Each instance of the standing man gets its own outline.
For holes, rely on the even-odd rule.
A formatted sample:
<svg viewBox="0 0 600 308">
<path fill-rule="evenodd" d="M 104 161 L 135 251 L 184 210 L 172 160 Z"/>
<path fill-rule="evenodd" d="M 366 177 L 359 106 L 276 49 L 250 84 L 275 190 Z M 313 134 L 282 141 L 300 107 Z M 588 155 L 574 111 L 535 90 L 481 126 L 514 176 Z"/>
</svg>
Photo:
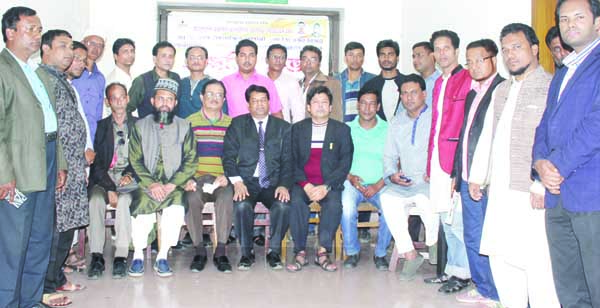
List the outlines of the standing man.
<svg viewBox="0 0 600 308">
<path fill-rule="evenodd" d="M 270 101 L 269 105 L 270 107 L 269 111 L 271 115 L 279 118 L 283 118 L 282 110 L 282 106 L 278 92 L 275 85 L 271 79 L 263 75 L 258 74 L 255 69 L 258 52 L 258 47 L 255 42 L 247 39 L 243 39 L 235 46 L 236 61 L 238 68 L 237 72 L 224 77 L 222 80 L 227 90 L 227 95 L 226 99 L 229 115 L 233 118 L 243 114 L 249 113 L 248 105 L 245 96 L 246 90 L 252 85 L 257 85 L 265 87 L 269 93 Z"/>
<path fill-rule="evenodd" d="M 432 113 L 432 121 L 428 153 L 427 178 L 430 182 L 430 200 L 434 209 L 439 212 L 448 249 L 447 254 L 447 264 L 438 261 L 438 277 L 426 279 L 426 283 L 440 283 L 447 279 L 442 274 L 442 269 L 449 278 L 439 290 L 440 292 L 451 293 L 457 292 L 467 287 L 470 283 L 470 273 L 463 236 L 462 209 L 460 202 L 454 202 L 451 194 L 452 186 L 450 175 L 452 170 L 461 127 L 463 122 L 465 100 L 471 88 L 471 78 L 468 71 L 463 69 L 458 63 L 460 39 L 455 32 L 448 30 L 441 30 L 433 33 L 430 42 L 434 48 L 434 56 L 442 71 L 442 76 L 437 79 L 433 92 Z"/>
<path fill-rule="evenodd" d="M 217 246 L 214 253 L 213 260 L 215 265 L 220 272 L 231 272 L 231 266 L 225 253 L 225 249 L 232 223 L 233 199 L 233 191 L 224 174 L 222 159 L 224 146 L 223 142 L 226 131 L 232 120 L 222 111 L 225 97 L 225 88 L 222 82 L 214 79 L 208 79 L 202 87 L 201 92 L 203 103 L 200 110 L 187 118 L 191 125 L 195 137 L 197 164 L 195 175 L 188 183 L 185 196 L 188 204 L 188 210 L 186 218 L 188 228 L 196 253 L 190 267 L 194 273 L 203 270 L 207 261 L 206 249 L 203 244 L 203 210 L 205 202 L 214 202 L 215 227 L 217 231 Z M 203 189 L 206 184 L 215 186 L 213 191 Z"/>
<path fill-rule="evenodd" d="M 307 110 L 312 116 L 292 126 L 293 179 L 295 183 L 292 189 L 292 205 L 290 217 L 290 226 L 294 244 L 294 262 L 288 265 L 287 269 L 291 271 L 300 271 L 308 262 L 306 251 L 306 244 L 308 232 L 310 211 L 309 204 L 317 201 L 321 206 L 319 229 L 319 247 L 316 253 L 315 261 L 323 270 L 331 272 L 337 270 L 337 266 L 331 260 L 329 254 L 332 250 L 334 235 L 340 223 L 342 212 L 341 194 L 352 164 L 353 146 L 350 128 L 346 125 L 329 117 L 331 113 L 333 96 L 329 88 L 323 86 L 319 86 L 310 90 L 307 96 Z"/>
<path fill-rule="evenodd" d="M 342 226 L 344 245 L 347 258 L 344 262 L 344 267 L 349 268 L 356 267 L 360 258 L 360 244 L 357 232 L 358 205 L 363 202 L 368 202 L 379 209 L 381 209 L 379 197 L 381 192 L 385 185 L 383 177 L 383 160 L 384 146 L 388 127 L 388 123 L 380 118 L 377 113 L 381 105 L 379 93 L 375 90 L 359 90 L 358 95 L 358 117 L 347 124 L 351 130 L 352 141 L 354 145 L 353 161 L 352 166 L 345 182 L 342 194 Z M 380 215 L 378 237 L 373 259 L 377 270 L 387 270 L 389 265 L 385 258 L 391 237 L 383 215 Z"/>
<path fill-rule="evenodd" d="M 190 72 L 190 76 L 183 78 L 180 84 L 180 92 L 178 98 L 178 110 L 177 116 L 184 119 L 200 110 L 202 106 L 202 100 L 201 93 L 207 81 L 211 78 L 204 73 L 208 60 L 208 53 L 207 49 L 201 46 L 191 46 L 186 49 L 185 55 L 187 67 Z M 224 111 L 226 114 L 227 110 L 225 106 Z"/>
<path fill-rule="evenodd" d="M 154 109 L 153 113 L 136 122 L 133 129 L 129 146 L 129 161 L 139 181 L 139 187 L 132 193 L 133 199 L 131 206 L 132 224 L 132 240 L 134 248 L 134 255 L 128 274 L 133 277 L 143 276 L 144 271 L 143 250 L 147 245 L 149 234 L 157 220 L 156 213 L 162 210 L 160 234 L 161 245 L 153 267 L 159 277 L 167 277 L 174 274 L 169 264 L 167 258 L 170 247 L 176 245 L 185 214 L 184 203 L 184 186 L 193 175 L 196 169 L 196 154 L 193 134 L 189 122 L 176 116 L 174 110 L 177 104 L 178 82 L 174 80 L 161 78 L 156 83 L 154 93 L 151 102 Z"/>
<path fill-rule="evenodd" d="M 378 42 L 376 49 L 379 65 L 381 69 L 381 73 L 373 78 L 362 87 L 365 89 L 374 89 L 381 93 L 382 101 L 382 106 L 377 114 L 383 119 L 387 121 L 392 119 L 398 110 L 403 108 L 400 103 L 400 97 L 399 93 L 400 85 L 405 76 L 398 71 L 397 67 L 400 50 L 397 42 L 389 39 Z"/>
<path fill-rule="evenodd" d="M 570 46 L 565 44 L 560 35 L 559 28 L 556 26 L 552 26 L 548 31 L 545 38 L 545 42 L 551 53 L 556 69 L 562 68 L 564 66 L 563 59 L 570 54 L 573 50 Z"/>
<path fill-rule="evenodd" d="M 289 203 L 290 197 L 289 190 L 292 185 L 292 154 L 290 148 L 290 125 L 283 120 L 269 114 L 270 93 L 265 86 L 251 85 L 246 91 L 245 95 L 250 113 L 234 118 L 226 133 L 224 143 L 223 163 L 225 174 L 234 187 L 233 201 L 234 201 L 235 228 L 241 247 L 241 258 L 238 264 L 238 270 L 249 270 L 255 260 L 252 238 L 252 230 L 254 223 L 254 209 L 256 202 L 260 202 L 269 209 L 271 225 L 270 244 L 267 256 L 267 262 L 270 268 L 275 270 L 282 269 L 281 256 L 281 242 L 288 228 Z"/>
<path fill-rule="evenodd" d="M 435 60 L 433 47 L 430 42 L 424 41 L 413 45 L 412 50 L 412 62 L 414 68 L 425 81 L 427 94 L 426 105 L 431 106 L 433 95 L 433 90 L 435 85 L 435 81 L 441 76 L 441 71 L 436 68 L 435 64 Z"/>
<path fill-rule="evenodd" d="M 483 227 L 480 252 L 489 256 L 491 269 L 501 304 L 507 307 L 560 308 L 552 275 L 549 249 L 544 225 L 545 213 L 543 201 L 544 189 L 540 183 L 532 181 L 532 149 L 535 131 L 544 112 L 551 78 L 538 63 L 539 41 L 533 29 L 528 25 L 516 23 L 505 26 L 501 31 L 500 38 L 504 62 L 512 77 L 499 85 L 494 92 L 493 108 L 488 108 L 483 129 L 476 148 L 469 176 L 469 192 L 473 200 L 478 201 L 483 197 L 482 187 L 489 183 L 487 211 Z M 572 264 L 578 261 L 571 258 L 568 262 Z M 586 307 L 582 305 L 572 305 L 566 307 Z"/>
<path fill-rule="evenodd" d="M 133 79 L 131 75 L 131 68 L 135 61 L 135 45 L 134 41 L 128 38 L 118 38 L 113 44 L 112 49 L 115 66 L 113 70 L 106 78 L 106 85 L 117 82 L 125 85 L 128 91 L 131 87 Z M 103 118 L 109 117 L 112 113 L 112 109 L 105 101 L 103 112 Z"/>
<path fill-rule="evenodd" d="M 352 121 L 358 116 L 358 92 L 364 85 L 364 84 L 375 76 L 374 74 L 364 71 L 362 67 L 364 62 L 365 50 L 364 46 L 358 42 L 350 42 L 345 45 L 344 51 L 345 55 L 344 60 L 347 66 L 341 73 L 334 77 L 341 82 L 342 108 L 344 117 L 342 121 L 346 123 Z"/>
<path fill-rule="evenodd" d="M 484 125 L 485 116 L 491 101 L 493 90 L 505 79 L 497 74 L 496 56 L 499 50 L 493 40 L 486 39 L 471 42 L 467 47 L 466 58 L 469 73 L 472 79 L 471 88 L 465 103 L 465 115 L 454 160 L 454 164 L 451 176 L 453 180 L 453 189 L 460 193 L 463 211 L 464 238 L 471 275 L 476 288 L 457 296 L 457 301 L 470 303 L 477 302 L 485 303 L 499 300 L 490 268 L 488 257 L 479 253 L 483 225 L 486 214 L 487 196 L 483 196 L 478 202 L 470 198 L 468 187 L 469 175 L 476 146 Z"/>
<path fill-rule="evenodd" d="M 534 168 L 545 187 L 546 225 L 553 271 L 557 294 L 563 307 L 600 307 L 600 245 L 598 241 L 600 234 L 600 212 L 598 178 L 600 171 L 600 159 L 598 138 L 600 121 L 598 84 L 600 80 L 600 63 L 597 59 L 600 54 L 600 41 L 598 31 L 600 27 L 600 4 L 597 0 L 559 1 L 556 12 L 562 39 L 575 50 L 563 60 L 565 67 L 557 72 L 550 86 L 547 107 L 537 131 L 533 151 Z"/>
<path fill-rule="evenodd" d="M 321 72 L 320 67 L 322 59 L 322 53 L 320 49 L 312 45 L 305 45 L 300 53 L 300 67 L 305 77 L 300 81 L 300 85 L 303 95 L 303 101 L 306 101 L 307 95 L 311 90 L 317 87 L 322 86 L 329 88 L 333 96 L 332 105 L 331 118 L 343 122 L 342 97 L 341 86 L 339 81 Z M 310 117 L 309 112 L 305 116 Z"/>
<path fill-rule="evenodd" d="M 127 111 L 131 113 L 137 110 L 139 118 L 142 119 L 148 115 L 154 113 L 154 108 L 151 103 L 151 99 L 154 95 L 154 89 L 156 84 L 159 79 L 170 79 L 175 81 L 180 85 L 180 78 L 178 74 L 171 71 L 174 63 L 176 48 L 170 43 L 166 41 L 162 41 L 155 44 L 152 51 L 154 65 L 153 69 L 135 78 L 131 86 L 128 90 L 130 100 L 127 107 Z"/>
<path fill-rule="evenodd" d="M 104 39 L 97 35 L 89 35 L 84 38 L 82 42 L 88 49 L 88 54 L 86 67 L 81 76 L 73 81 L 73 85 L 77 91 L 82 104 L 93 141 L 98 121 L 102 120 L 104 101 L 105 77 L 99 70 L 96 63 L 103 53 L 105 45 Z"/>
<path fill-rule="evenodd" d="M 303 120 L 306 116 L 305 105 L 302 99 L 302 94 L 297 79 L 293 76 L 285 72 L 287 56 L 287 49 L 285 46 L 278 44 L 273 44 L 268 47 L 267 52 L 267 57 L 266 61 L 268 66 L 267 76 L 274 82 L 281 100 L 282 107 L 283 119 L 290 123 L 295 123 Z"/>
<path fill-rule="evenodd" d="M 0 54 L 0 144 L 0 160 L 4 166 L 0 170 L 0 266 L 4 274 L 0 284 L 0 307 L 33 307 L 42 300 L 43 284 L 49 260 L 53 229 L 55 189 L 62 189 L 66 179 L 66 162 L 56 141 L 57 134 L 57 119 L 54 106 L 42 81 L 27 62 L 31 56 L 39 50 L 41 44 L 42 24 L 35 11 L 26 7 L 12 7 L 2 15 L 2 35 L 6 47 Z M 29 142 L 23 143 L 24 138 Z"/>
</svg>

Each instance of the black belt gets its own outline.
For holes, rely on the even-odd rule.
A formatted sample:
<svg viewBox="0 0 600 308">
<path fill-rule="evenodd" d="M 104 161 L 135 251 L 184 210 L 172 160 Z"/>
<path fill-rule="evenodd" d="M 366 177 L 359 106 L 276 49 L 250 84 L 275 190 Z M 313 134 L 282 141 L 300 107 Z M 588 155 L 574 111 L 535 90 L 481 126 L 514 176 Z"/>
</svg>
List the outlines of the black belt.
<svg viewBox="0 0 600 308">
<path fill-rule="evenodd" d="M 56 140 L 57 136 L 57 132 L 55 131 L 56 132 L 45 133 L 45 136 L 46 142 L 51 142 Z"/>
</svg>

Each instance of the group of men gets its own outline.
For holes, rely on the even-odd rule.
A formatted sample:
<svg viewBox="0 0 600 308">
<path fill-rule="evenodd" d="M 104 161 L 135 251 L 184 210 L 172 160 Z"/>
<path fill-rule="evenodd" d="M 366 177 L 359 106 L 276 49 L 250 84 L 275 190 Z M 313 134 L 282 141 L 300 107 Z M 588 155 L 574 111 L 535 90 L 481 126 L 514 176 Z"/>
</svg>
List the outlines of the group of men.
<svg viewBox="0 0 600 308">
<path fill-rule="evenodd" d="M 95 64 L 104 52 L 104 38 L 92 34 L 77 43 L 66 30 L 42 31 L 41 22 L 32 8 L 12 7 L 2 17 L 2 33 L 6 47 L 0 55 L 0 184 L 0 266 L 7 274 L 0 286 L 0 307 L 69 306 L 71 299 L 59 291 L 76 291 L 85 287 L 67 281 L 63 271 L 76 228 L 88 225 L 91 260 L 86 272 L 90 279 L 99 279 L 104 273 L 105 217 L 107 205 L 116 209 L 112 278 L 139 277 L 145 273 L 144 251 L 150 239 L 157 237 L 160 244 L 153 269 L 161 278 L 174 275 L 168 260 L 169 249 L 177 244 L 181 227 L 186 223 L 195 249 L 190 271 L 203 271 L 209 257 L 203 242 L 203 208 L 210 201 L 214 207 L 216 240 L 212 261 L 220 273 L 233 271 L 226 249 L 232 223 L 241 249 L 237 270 L 249 270 L 254 263 L 254 209 L 258 201 L 269 210 L 270 222 L 265 261 L 272 270 L 284 269 L 281 245 L 289 228 L 294 245 L 294 257 L 284 268 L 293 273 L 308 265 L 307 241 L 312 202 L 320 206 L 317 249 L 313 261 L 326 272 L 338 270 L 330 256 L 336 231 L 341 224 L 346 268 L 358 267 L 361 247 L 357 229 L 359 203 L 369 202 L 379 209 L 379 226 L 373 261 L 377 270 L 388 270 L 387 249 L 393 236 L 397 253 L 405 258 L 399 280 L 413 280 L 427 256 L 438 272 L 425 283 L 440 283 L 440 293 L 459 293 L 456 300 L 494 307 L 600 307 L 600 247 L 594 239 L 600 234 L 600 209 L 593 201 L 600 193 L 596 177 L 600 173 L 597 136 L 600 126 L 597 84 L 599 78 L 600 4 L 597 0 L 559 0 L 556 11 L 557 26 L 545 36 L 558 70 L 554 78 L 539 65 L 539 40 L 532 27 L 518 23 L 507 24 L 500 33 L 502 60 L 510 75 L 506 80 L 497 73 L 499 47 L 490 38 L 471 42 L 466 46 L 465 69 L 460 64 L 460 39 L 454 31 L 440 30 L 412 47 L 413 65 L 418 74 L 404 75 L 397 70 L 400 48 L 394 40 L 382 40 L 376 46 L 380 75 L 370 74 L 362 69 L 366 49 L 359 42 L 348 42 L 344 51 L 347 68 L 333 78 L 320 71 L 321 50 L 308 44 L 299 52 L 304 78 L 300 82 L 286 72 L 287 48 L 276 43 L 266 50 L 267 75 L 255 71 L 259 47 L 252 40 L 240 40 L 235 48 L 238 71 L 218 81 L 205 74 L 209 51 L 204 46 L 189 46 L 184 57 L 191 76 L 182 78 L 172 71 L 176 49 L 168 41 L 157 42 L 152 51 L 155 68 L 133 79 L 130 71 L 135 59 L 135 42 L 126 38 L 117 39 L 112 47 L 116 68 L 105 78 Z M 428 254 L 416 251 L 422 221 Z M 36 70 L 27 60 L 39 50 L 43 61 Z M 128 261 L 130 245 L 134 256 Z"/>
</svg>

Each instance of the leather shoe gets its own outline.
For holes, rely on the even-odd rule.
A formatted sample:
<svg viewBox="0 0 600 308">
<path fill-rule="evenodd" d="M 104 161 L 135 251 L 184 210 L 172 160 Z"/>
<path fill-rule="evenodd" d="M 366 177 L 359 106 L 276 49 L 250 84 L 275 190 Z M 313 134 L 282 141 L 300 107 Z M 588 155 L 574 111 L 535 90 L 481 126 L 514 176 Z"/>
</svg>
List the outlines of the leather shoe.
<svg viewBox="0 0 600 308">
<path fill-rule="evenodd" d="M 279 254 L 273 251 L 272 251 L 268 253 L 266 257 L 267 262 L 271 269 L 275 270 L 279 270 L 283 268 L 282 261 L 281 263 L 281 258 Z"/>
<path fill-rule="evenodd" d="M 255 257 L 254 254 L 249 255 L 251 256 L 242 256 L 239 263 L 238 264 L 238 270 L 245 271 L 249 270 L 252 265 L 255 261 Z"/>
<path fill-rule="evenodd" d="M 114 279 L 118 279 L 125 278 L 127 274 L 127 259 L 123 257 L 115 257 L 113 263 L 112 278 Z"/>
<path fill-rule="evenodd" d="M 358 253 L 354 255 L 348 255 L 346 259 L 343 264 L 345 268 L 356 268 L 360 258 Z"/>
<path fill-rule="evenodd" d="M 384 258 L 386 257 L 378 257 L 374 256 L 373 259 L 377 270 L 384 271 L 388 271 L 389 265 L 388 261 Z"/>
<path fill-rule="evenodd" d="M 102 275 L 104 270 L 105 270 L 105 262 L 102 254 L 98 253 L 92 253 L 92 257 L 88 271 L 88 279 L 93 280 L 99 279 Z"/>
<path fill-rule="evenodd" d="M 231 273 L 232 271 L 232 267 L 227 257 L 227 256 L 222 255 L 224 256 L 215 257 L 213 258 L 213 262 L 216 267 L 218 271 L 225 273 Z"/>
<path fill-rule="evenodd" d="M 207 262 L 207 256 L 205 255 L 198 255 L 194 256 L 193 260 L 190 266 L 190 270 L 193 272 L 199 272 L 203 270 L 204 269 Z"/>
</svg>

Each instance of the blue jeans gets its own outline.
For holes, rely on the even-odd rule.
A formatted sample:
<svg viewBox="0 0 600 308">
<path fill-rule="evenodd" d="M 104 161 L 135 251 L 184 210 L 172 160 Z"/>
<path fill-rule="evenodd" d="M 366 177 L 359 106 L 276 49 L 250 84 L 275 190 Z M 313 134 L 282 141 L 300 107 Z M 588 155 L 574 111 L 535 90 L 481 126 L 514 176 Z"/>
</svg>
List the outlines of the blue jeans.
<svg viewBox="0 0 600 308">
<path fill-rule="evenodd" d="M 468 185 L 467 181 L 462 181 L 460 194 L 463 208 L 464 241 L 466 249 L 472 279 L 478 291 L 482 296 L 495 300 L 499 300 L 498 294 L 496 289 L 491 271 L 488 257 L 484 255 L 479 254 L 482 231 L 487 205 L 487 196 L 485 193 L 480 201 L 475 201 L 469 196 Z"/>
<path fill-rule="evenodd" d="M 379 225 L 377 241 L 374 254 L 377 257 L 385 257 L 387 253 L 387 248 L 391 239 L 391 234 L 388 228 L 383 215 L 381 213 L 380 196 L 379 192 L 370 198 L 365 198 L 361 192 L 354 187 L 346 180 L 344 183 L 344 189 L 342 193 L 342 218 L 341 222 L 343 234 L 343 242 L 346 255 L 357 255 L 360 251 L 360 243 L 358 237 L 357 221 L 358 217 L 358 213 L 357 208 L 360 203 L 366 202 L 370 203 L 379 209 Z"/>
<path fill-rule="evenodd" d="M 467 279 L 471 277 L 465 244 L 464 241 L 463 220 L 461 210 L 462 206 L 458 205 L 454 210 L 452 224 L 447 224 L 446 221 L 450 212 L 444 212 L 440 213 L 440 217 L 444 232 L 447 245 L 447 263 L 444 272 L 449 276 L 455 276 L 462 279 Z"/>
</svg>

